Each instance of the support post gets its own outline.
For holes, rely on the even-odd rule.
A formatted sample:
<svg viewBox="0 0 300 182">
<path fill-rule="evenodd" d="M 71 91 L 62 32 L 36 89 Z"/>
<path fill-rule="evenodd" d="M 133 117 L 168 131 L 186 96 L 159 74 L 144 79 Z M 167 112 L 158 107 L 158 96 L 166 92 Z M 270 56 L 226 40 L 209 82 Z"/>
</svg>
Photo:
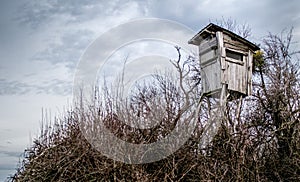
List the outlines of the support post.
<svg viewBox="0 0 300 182">
<path fill-rule="evenodd" d="M 225 117 L 226 115 L 226 111 L 227 95 L 227 86 L 226 84 L 222 84 L 222 87 L 220 97 L 220 113 L 221 119 L 222 121 Z M 226 123 L 227 127 L 228 127 L 227 121 Z"/>
</svg>

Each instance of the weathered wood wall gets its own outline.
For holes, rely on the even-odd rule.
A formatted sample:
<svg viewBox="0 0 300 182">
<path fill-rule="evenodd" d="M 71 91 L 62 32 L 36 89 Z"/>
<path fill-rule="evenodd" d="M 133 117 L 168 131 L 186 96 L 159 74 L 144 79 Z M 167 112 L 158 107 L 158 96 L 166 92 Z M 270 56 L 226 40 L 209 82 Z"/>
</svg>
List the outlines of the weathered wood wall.
<svg viewBox="0 0 300 182">
<path fill-rule="evenodd" d="M 207 94 L 213 93 L 220 90 L 222 88 L 222 84 L 227 84 L 229 90 L 238 92 L 244 95 L 250 95 L 252 90 L 252 53 L 246 45 L 238 41 L 234 38 L 222 32 L 216 32 L 216 34 L 209 38 L 207 38 L 200 43 L 199 48 L 199 55 L 201 68 L 202 82 L 202 88 L 204 93 Z M 232 56 L 239 56 L 242 58 L 239 60 L 234 58 Z M 230 52 L 231 56 L 229 56 L 229 50 Z"/>
<path fill-rule="evenodd" d="M 221 88 L 221 73 L 219 70 L 221 69 L 220 66 L 218 59 L 218 52 L 217 41 L 216 37 L 212 37 L 205 40 L 200 43 L 199 48 L 199 54 L 201 69 L 202 84 L 202 88 L 204 93 L 210 93 L 215 91 Z"/>
</svg>

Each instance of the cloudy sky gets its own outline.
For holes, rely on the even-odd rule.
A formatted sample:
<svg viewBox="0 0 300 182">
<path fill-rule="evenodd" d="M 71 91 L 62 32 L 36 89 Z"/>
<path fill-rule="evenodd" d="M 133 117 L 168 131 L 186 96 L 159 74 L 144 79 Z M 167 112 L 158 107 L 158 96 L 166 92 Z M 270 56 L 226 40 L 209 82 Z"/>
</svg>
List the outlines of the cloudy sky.
<svg viewBox="0 0 300 182">
<path fill-rule="evenodd" d="M 25 0 L 21 1 L 15 0 L 1 0 L 0 5 L 0 180 L 14 171 L 22 151 L 30 145 L 30 139 L 38 136 L 42 113 L 42 109 L 47 111 L 49 119 L 61 114 L 72 104 L 72 90 L 75 71 L 80 59 L 91 43 L 110 29 L 126 22 L 143 18 L 158 18 L 171 20 L 182 24 L 189 28 L 196 33 L 207 24 L 215 19 L 228 18 L 234 19 L 239 23 L 248 23 L 252 30 L 252 35 L 249 39 L 255 43 L 259 43 L 262 38 L 269 32 L 280 34 L 283 29 L 294 27 L 294 42 L 300 41 L 300 2 L 296 0 L 281 1 L 277 0 L 263 0 L 259 1 L 247 0 L 195 0 L 177 1 L 167 0 L 163 1 L 155 0 L 112 0 L 108 1 L 100 0 Z M 127 55 L 136 55 L 135 50 L 143 54 L 142 48 L 146 49 L 148 44 L 140 42 L 124 51 Z M 156 48 L 165 51 L 169 49 L 161 44 L 153 43 L 152 47 L 154 53 Z M 147 31 L 147 27 L 140 27 L 139 31 Z M 172 58 L 172 49 L 168 55 Z M 128 35 L 133 32 L 122 32 Z M 159 48 L 160 44 L 165 49 Z M 122 39 L 121 35 L 118 40 Z M 296 44 L 296 48 L 300 46 Z"/>
</svg>

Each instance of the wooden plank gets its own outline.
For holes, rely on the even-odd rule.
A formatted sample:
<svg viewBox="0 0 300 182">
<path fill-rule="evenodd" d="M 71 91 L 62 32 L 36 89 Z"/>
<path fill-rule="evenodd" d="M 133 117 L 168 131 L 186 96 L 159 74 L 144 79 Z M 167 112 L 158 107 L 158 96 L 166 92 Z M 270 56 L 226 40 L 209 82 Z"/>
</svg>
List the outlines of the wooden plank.
<svg viewBox="0 0 300 182">
<path fill-rule="evenodd" d="M 201 67 L 205 67 L 210 65 L 213 64 L 217 64 L 218 59 L 216 58 L 218 57 L 215 57 L 206 61 L 201 64 Z"/>
<path fill-rule="evenodd" d="M 226 56 L 226 61 L 233 63 L 238 64 L 242 66 L 244 65 L 244 61 L 241 61 L 227 57 Z"/>
<path fill-rule="evenodd" d="M 216 44 L 217 46 L 217 39 L 215 38 L 210 39 L 212 40 L 207 40 L 202 42 L 199 46 L 199 54 L 201 69 L 202 84 L 203 94 L 207 94 L 214 91 L 215 90 L 219 87 L 220 79 L 217 78 L 220 77 L 218 73 L 220 68 L 217 68 L 217 63 L 216 59 L 217 55 Z"/>
<path fill-rule="evenodd" d="M 247 86 L 246 75 L 245 77 L 246 73 L 245 67 L 246 66 L 234 63 L 229 62 L 231 63 L 228 63 L 228 89 L 231 90 L 236 91 L 241 93 L 246 94 L 246 84 Z"/>
<path fill-rule="evenodd" d="M 217 32 L 216 33 L 217 42 L 219 50 L 221 50 L 221 47 L 224 47 L 223 33 L 219 31 Z"/>
<path fill-rule="evenodd" d="M 221 60 L 220 58 L 221 65 L 221 69 L 224 70 L 226 69 L 226 60 L 225 62 L 226 56 L 226 50 L 223 46 L 221 49 Z"/>
<path fill-rule="evenodd" d="M 239 46 L 231 44 L 225 43 L 225 47 L 230 49 L 242 51 L 243 52 L 248 51 L 248 48 L 247 47 Z"/>
<path fill-rule="evenodd" d="M 221 83 L 223 84 L 227 84 L 228 82 L 228 72 L 227 74 L 228 70 L 227 69 L 228 65 L 226 61 L 226 51 L 225 47 L 222 47 L 221 50 L 220 65 L 221 63 Z"/>
<path fill-rule="evenodd" d="M 248 69 L 247 67 L 248 73 L 247 84 L 248 88 L 247 91 L 247 95 L 252 95 L 252 74 L 253 58 L 253 54 L 249 49 L 248 57 L 248 61 L 247 59 L 248 65 Z"/>
<path fill-rule="evenodd" d="M 220 65 L 218 61 L 215 61 L 214 64 L 210 64 L 202 67 L 201 72 L 202 79 L 203 83 L 202 87 L 205 94 L 211 92 L 215 92 L 213 91 L 217 90 L 221 88 L 221 78 Z M 216 71 L 217 70 L 219 71 Z"/>
<path fill-rule="evenodd" d="M 236 50 L 240 50 L 246 52 L 248 51 L 249 47 L 243 43 L 237 40 L 233 40 L 229 35 L 225 34 L 224 35 L 224 47 L 229 48 Z"/>
<path fill-rule="evenodd" d="M 202 49 L 200 50 L 199 48 L 199 55 L 202 55 L 207 53 L 208 52 L 213 51 L 211 50 L 215 50 L 218 48 L 215 46 L 213 47 L 207 47 L 206 49 Z"/>
<path fill-rule="evenodd" d="M 209 40 L 205 40 L 200 43 L 199 48 L 199 52 L 204 52 L 204 50 L 209 49 L 216 47 L 217 47 L 217 40 L 215 37 Z"/>
<path fill-rule="evenodd" d="M 216 32 L 216 36 L 218 41 L 218 45 L 219 57 L 221 69 L 220 71 L 222 72 L 220 73 L 221 79 L 221 84 L 227 84 L 228 82 L 228 69 L 227 71 L 228 65 L 225 59 L 226 59 L 226 50 L 224 46 L 224 40 L 223 33 L 221 32 Z"/>
<path fill-rule="evenodd" d="M 200 63 L 202 64 L 216 57 L 216 50 L 210 50 L 210 51 L 204 54 L 200 54 Z"/>
<path fill-rule="evenodd" d="M 244 75 L 243 90 L 245 91 L 244 95 L 245 93 L 247 96 L 248 89 L 248 75 L 249 77 L 248 72 L 248 56 L 243 56 L 244 67 L 243 71 L 244 69 Z"/>
<path fill-rule="evenodd" d="M 248 55 L 248 48 L 247 51 L 243 51 L 238 49 L 227 48 L 226 46 L 226 50 L 227 50 L 238 53 L 242 54 L 246 56 Z M 226 53 L 225 52 L 225 54 L 226 54 Z"/>
</svg>

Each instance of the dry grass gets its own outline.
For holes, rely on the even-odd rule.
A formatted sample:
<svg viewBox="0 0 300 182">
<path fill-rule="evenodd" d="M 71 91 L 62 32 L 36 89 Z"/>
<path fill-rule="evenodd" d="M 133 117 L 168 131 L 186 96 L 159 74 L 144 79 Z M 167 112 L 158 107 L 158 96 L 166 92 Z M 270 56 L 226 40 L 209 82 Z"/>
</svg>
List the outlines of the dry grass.
<svg viewBox="0 0 300 182">
<path fill-rule="evenodd" d="M 123 110 L 117 110 L 113 104 L 115 100 L 110 97 L 106 97 L 105 104 L 94 104 L 84 109 L 75 109 L 69 112 L 55 124 L 43 128 L 41 136 L 34 141 L 31 148 L 25 149 L 24 158 L 16 172 L 9 180 L 14 181 L 300 181 L 300 109 L 299 77 L 292 66 L 292 62 L 286 57 L 287 43 L 271 35 L 266 41 L 266 46 L 265 64 L 263 69 L 257 68 L 257 77 L 258 82 L 254 84 L 255 93 L 253 97 L 244 98 L 241 106 L 236 100 L 227 104 L 226 115 L 222 120 L 222 124 L 212 142 L 204 148 L 200 147 L 199 142 L 203 129 L 203 124 L 208 120 L 208 113 L 209 99 L 204 99 L 197 119 L 198 124 L 189 140 L 177 151 L 166 158 L 156 162 L 146 164 L 132 165 L 118 162 L 104 156 L 87 141 L 80 129 L 80 118 L 91 126 L 97 126 L 97 123 L 101 122 L 118 137 L 133 143 L 151 143 L 172 131 L 186 104 L 199 96 L 199 87 L 188 87 L 192 90 L 182 90 L 174 88 L 172 84 L 164 80 L 159 81 L 159 87 L 148 87 L 140 91 L 131 101 L 131 105 Z M 137 129 L 126 126 L 122 120 L 127 118 L 146 117 L 148 111 L 161 105 L 162 102 L 164 106 L 163 110 L 165 114 L 161 118 L 159 126 L 151 129 Z M 161 100 L 155 100 L 152 96 L 159 93 Z M 182 76 L 184 72 L 175 61 L 178 70 Z M 193 78 L 200 79 L 196 73 Z M 200 70 L 195 67 L 189 70 Z M 187 78 L 181 76 L 180 81 Z M 278 77 L 278 72 L 283 74 Z M 191 79 L 187 79 L 189 84 Z M 198 85 L 199 80 L 195 80 Z"/>
</svg>

